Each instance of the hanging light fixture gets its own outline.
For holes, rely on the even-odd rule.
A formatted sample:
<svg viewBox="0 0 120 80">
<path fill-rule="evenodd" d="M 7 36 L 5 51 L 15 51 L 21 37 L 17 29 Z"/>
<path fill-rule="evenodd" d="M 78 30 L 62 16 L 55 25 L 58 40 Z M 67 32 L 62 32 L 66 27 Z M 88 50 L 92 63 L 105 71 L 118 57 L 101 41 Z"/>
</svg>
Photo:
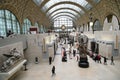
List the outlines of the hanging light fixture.
<svg viewBox="0 0 120 80">
<path fill-rule="evenodd" d="M 93 20 L 92 13 L 90 13 L 90 18 L 89 16 L 90 21 L 89 24 L 93 31 L 93 35 L 94 33 L 93 23 L 92 18 Z"/>
</svg>

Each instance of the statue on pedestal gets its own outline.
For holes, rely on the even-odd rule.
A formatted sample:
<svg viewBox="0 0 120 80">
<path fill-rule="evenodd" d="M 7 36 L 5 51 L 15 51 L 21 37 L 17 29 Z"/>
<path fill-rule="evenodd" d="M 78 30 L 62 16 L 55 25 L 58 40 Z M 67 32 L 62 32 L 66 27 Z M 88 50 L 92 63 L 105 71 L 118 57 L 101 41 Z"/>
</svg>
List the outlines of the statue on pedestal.
<svg viewBox="0 0 120 80">
<path fill-rule="evenodd" d="M 89 67 L 89 64 L 87 56 L 87 51 L 88 37 L 85 35 L 80 35 L 78 38 L 79 46 L 78 47 L 80 58 L 79 62 L 78 63 L 79 66 L 82 67 L 86 68 Z"/>
</svg>

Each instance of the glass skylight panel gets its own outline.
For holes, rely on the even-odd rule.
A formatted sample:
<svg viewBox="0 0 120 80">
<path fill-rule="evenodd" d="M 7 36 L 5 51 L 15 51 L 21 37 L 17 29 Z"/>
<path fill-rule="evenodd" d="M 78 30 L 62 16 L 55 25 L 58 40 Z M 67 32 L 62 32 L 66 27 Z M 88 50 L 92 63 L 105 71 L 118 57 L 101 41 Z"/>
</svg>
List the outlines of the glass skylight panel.
<svg viewBox="0 0 120 80">
<path fill-rule="evenodd" d="M 45 0 L 33 0 L 38 6 Z"/>
<path fill-rule="evenodd" d="M 90 10 L 92 7 L 92 5 L 88 4 L 85 6 L 85 9 Z"/>
<path fill-rule="evenodd" d="M 71 14 L 67 13 L 62 13 L 58 14 L 50 18 L 54 18 L 61 15 L 65 16 L 66 15 L 70 16 L 74 18 L 75 18 L 75 16 Z"/>
<path fill-rule="evenodd" d="M 54 20 L 54 26 L 57 30 L 58 29 L 60 28 L 61 30 L 61 26 L 64 25 L 67 27 L 67 30 L 69 26 L 69 28 L 72 27 L 73 27 L 73 21 L 70 19 L 66 17 L 62 17 L 60 18 L 56 18 L 58 19 Z"/>
<path fill-rule="evenodd" d="M 68 15 L 63 15 L 61 16 L 57 16 L 53 18 L 51 18 L 52 21 L 56 21 L 55 20 L 63 17 L 65 18 L 69 18 L 67 19 L 74 21 L 75 19 L 75 18 Z"/>
<path fill-rule="evenodd" d="M 82 14 L 86 13 L 85 12 L 81 10 L 80 13 Z"/>
<path fill-rule="evenodd" d="M 46 3 L 42 9 L 44 11 L 46 11 L 48 8 L 57 3 L 67 1 L 76 3 L 84 7 L 89 3 L 85 0 L 50 0 L 50 1 Z"/>
<path fill-rule="evenodd" d="M 55 21 L 62 18 L 66 18 L 70 20 L 72 20 L 72 18 L 68 16 L 60 16 L 54 19 L 54 21 Z"/>
<path fill-rule="evenodd" d="M 61 9 L 63 10 L 59 10 L 55 12 L 52 14 L 50 15 L 52 16 L 58 13 L 63 12 L 68 12 L 73 14 L 77 16 L 78 14 L 79 16 L 79 14 L 71 10 L 65 9 Z"/>
<path fill-rule="evenodd" d="M 58 5 L 54 7 L 47 12 L 47 15 L 51 13 L 55 10 L 59 9 L 60 8 L 70 8 L 75 10 L 79 12 L 82 10 L 78 7 L 74 5 L 70 4 L 61 4 L 59 5 Z"/>
</svg>

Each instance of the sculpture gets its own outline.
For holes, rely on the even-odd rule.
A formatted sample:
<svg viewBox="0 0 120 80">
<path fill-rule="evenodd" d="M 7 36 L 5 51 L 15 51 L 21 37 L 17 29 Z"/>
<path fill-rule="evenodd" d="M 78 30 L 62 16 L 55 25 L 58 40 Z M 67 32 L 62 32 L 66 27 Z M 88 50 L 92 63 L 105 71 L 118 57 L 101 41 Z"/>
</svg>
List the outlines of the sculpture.
<svg viewBox="0 0 120 80">
<path fill-rule="evenodd" d="M 22 56 L 20 52 L 16 50 L 18 49 L 15 48 L 11 50 L 9 54 L 4 54 L 2 55 L 8 58 L 7 60 L 3 62 L 1 69 L 1 72 L 5 72 L 13 65 L 20 59 L 22 58 Z"/>
<path fill-rule="evenodd" d="M 90 66 L 89 65 L 87 55 L 87 51 L 88 37 L 85 35 L 80 35 L 78 38 L 79 46 L 78 47 L 80 58 L 79 62 L 78 63 L 79 66 L 82 67 L 86 68 Z"/>
</svg>

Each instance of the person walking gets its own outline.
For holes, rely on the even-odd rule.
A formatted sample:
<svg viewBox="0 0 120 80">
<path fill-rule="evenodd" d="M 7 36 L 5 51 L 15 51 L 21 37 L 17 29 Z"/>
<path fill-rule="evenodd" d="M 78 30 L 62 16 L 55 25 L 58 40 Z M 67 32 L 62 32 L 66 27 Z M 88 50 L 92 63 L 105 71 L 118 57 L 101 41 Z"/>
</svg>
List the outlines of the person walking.
<svg viewBox="0 0 120 80">
<path fill-rule="evenodd" d="M 38 57 L 35 57 L 35 63 L 38 64 Z"/>
<path fill-rule="evenodd" d="M 77 58 L 76 61 L 79 61 L 79 56 L 77 54 Z"/>
<path fill-rule="evenodd" d="M 107 65 L 107 59 L 108 58 L 104 57 L 104 64 Z"/>
<path fill-rule="evenodd" d="M 98 63 L 101 63 L 101 55 L 99 54 L 97 55 L 98 61 Z"/>
<path fill-rule="evenodd" d="M 76 51 L 77 50 L 73 49 L 73 54 L 74 58 L 76 55 Z"/>
<path fill-rule="evenodd" d="M 56 73 L 55 72 L 55 66 L 53 66 L 52 69 L 52 75 L 53 77 Z"/>
<path fill-rule="evenodd" d="M 52 57 L 50 55 L 49 60 L 49 65 L 51 65 L 52 61 Z"/>
<path fill-rule="evenodd" d="M 112 55 L 111 58 L 111 65 L 114 65 L 114 60 Z"/>
</svg>

